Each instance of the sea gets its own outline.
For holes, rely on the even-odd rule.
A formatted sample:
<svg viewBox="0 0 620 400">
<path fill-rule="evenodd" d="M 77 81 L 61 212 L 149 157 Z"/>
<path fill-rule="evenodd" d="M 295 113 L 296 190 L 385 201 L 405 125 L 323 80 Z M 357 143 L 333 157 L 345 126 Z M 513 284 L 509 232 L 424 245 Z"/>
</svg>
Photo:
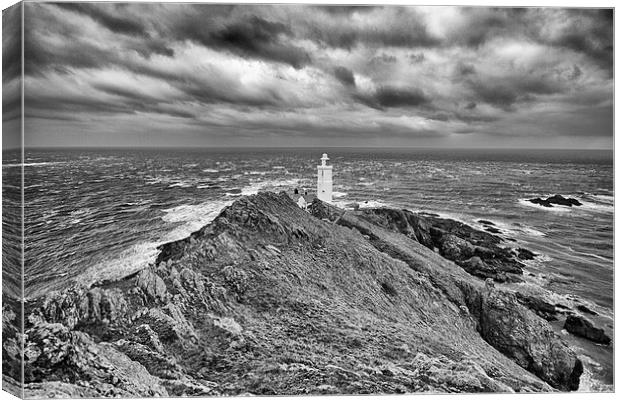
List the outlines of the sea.
<svg viewBox="0 0 620 400">
<path fill-rule="evenodd" d="M 540 255 L 527 263 L 523 283 L 509 284 L 510 289 L 540 296 L 586 317 L 613 337 L 613 290 L 614 286 L 613 233 L 614 200 L 612 151 L 525 150 L 487 150 L 330 148 L 120 149 L 56 149 L 26 149 L 24 161 L 24 241 L 25 297 L 34 298 L 76 283 L 85 284 L 124 276 L 155 261 L 158 245 L 185 237 L 212 221 L 222 209 L 240 197 L 263 191 L 316 190 L 316 167 L 323 152 L 328 153 L 334 172 L 334 202 L 341 207 L 395 207 L 438 214 L 484 229 L 480 220 L 491 221 L 506 240 L 504 245 L 529 249 Z M 585 365 L 580 391 L 613 391 L 613 346 L 601 346 L 566 333 L 560 320 L 552 326 L 578 353 Z M 21 165 L 18 151 L 3 151 L 3 241 L 7 246 L 19 239 L 20 232 L 14 221 L 19 221 L 20 177 Z M 527 202 L 528 198 L 549 196 L 556 194 L 578 199 L 584 206 L 546 208 Z M 16 258 L 3 253 L 3 264 L 17 272 Z M 585 306 L 598 315 L 584 314 L 576 309 L 579 304 Z"/>
</svg>

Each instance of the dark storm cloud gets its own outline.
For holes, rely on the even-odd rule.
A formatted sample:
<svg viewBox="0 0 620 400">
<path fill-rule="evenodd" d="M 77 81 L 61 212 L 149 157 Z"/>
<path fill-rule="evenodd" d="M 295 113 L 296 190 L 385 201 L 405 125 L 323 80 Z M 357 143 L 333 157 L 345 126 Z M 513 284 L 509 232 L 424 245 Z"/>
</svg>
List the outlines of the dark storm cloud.
<svg viewBox="0 0 620 400">
<path fill-rule="evenodd" d="M 450 133 L 477 132 L 481 135 L 529 137 L 535 133 L 549 138 L 567 132 L 576 137 L 590 135 L 605 144 L 611 136 L 611 124 L 595 119 L 608 118 L 613 92 L 613 14 L 610 10 L 529 8 L 525 9 L 496 8 L 352 7 L 177 4 L 27 3 L 25 39 L 27 108 L 26 115 L 41 121 L 40 134 L 44 136 L 46 120 L 66 123 L 60 131 L 89 127 L 105 131 L 109 122 L 133 131 L 153 130 L 204 135 L 239 144 L 254 137 L 267 139 L 252 144 L 307 144 L 341 135 L 336 143 L 344 145 L 379 137 L 406 144 L 408 139 L 449 141 Z M 3 46 L 5 81 L 19 72 L 6 63 L 19 48 Z M 13 102 L 3 99 L 6 109 L 15 109 Z"/>
<path fill-rule="evenodd" d="M 342 15 L 342 14 L 346 15 L 354 13 L 366 13 L 371 12 L 382 7 L 380 6 L 372 6 L 362 5 L 358 6 L 342 5 L 327 5 L 323 6 L 313 6 L 317 9 L 331 14 Z"/>
<path fill-rule="evenodd" d="M 464 76 L 471 75 L 476 73 L 475 67 L 473 65 L 461 62 L 458 62 L 455 69 L 455 74 L 462 77 Z"/>
<path fill-rule="evenodd" d="M 348 86 L 355 86 L 355 78 L 351 70 L 348 69 L 344 67 L 338 66 L 334 68 L 334 74 L 337 79 L 345 85 Z"/>
<path fill-rule="evenodd" d="M 463 11 L 467 18 L 465 24 L 451 39 L 453 44 L 462 44 L 472 47 L 478 47 L 490 40 L 505 35 L 524 34 L 528 28 L 526 15 L 528 9 L 520 8 L 486 8 L 479 7 L 475 8 L 464 8 Z"/>
<path fill-rule="evenodd" d="M 204 7 L 197 13 L 182 15 L 180 19 L 169 26 L 167 34 L 179 41 L 188 40 L 212 48 L 235 53 L 243 56 L 288 64 L 299 69 L 310 62 L 310 56 L 305 50 L 290 43 L 289 39 L 293 36 L 292 30 L 285 23 L 273 21 L 254 15 L 222 23 L 221 19 L 205 13 Z"/>
<path fill-rule="evenodd" d="M 309 55 L 301 48 L 291 45 L 287 45 L 280 41 L 280 37 L 291 35 L 290 29 L 284 24 L 276 22 L 271 22 L 255 16 L 248 19 L 229 25 L 218 31 L 211 33 L 207 38 L 203 38 L 202 43 L 208 46 L 213 45 L 218 48 L 238 50 L 242 54 L 289 64 L 296 68 L 300 68 L 311 61 Z"/>
<path fill-rule="evenodd" d="M 416 107 L 430 103 L 430 101 L 421 89 L 413 88 L 381 87 L 376 93 L 375 98 L 380 105 L 386 107 L 392 107 L 411 106 Z"/>
<path fill-rule="evenodd" d="M 549 95 L 558 93 L 562 93 L 565 89 L 561 82 L 558 82 L 549 77 L 544 76 L 524 75 L 489 79 L 489 77 L 468 79 L 467 83 L 474 93 L 475 97 L 480 101 L 504 109 L 508 109 L 517 103 L 523 101 L 532 101 L 535 95 Z"/>
<path fill-rule="evenodd" d="M 607 9 L 603 10 L 587 9 L 556 10 L 559 24 L 557 29 L 549 26 L 549 20 L 552 16 L 543 9 L 529 8 L 486 8 L 479 7 L 462 9 L 467 16 L 465 24 L 454 31 L 444 43 L 444 45 L 456 45 L 460 44 L 472 47 L 479 47 L 491 41 L 501 37 L 522 38 L 533 41 L 554 46 L 564 47 L 586 55 L 596 62 L 601 67 L 611 72 L 613 56 L 613 9 Z"/>
<path fill-rule="evenodd" d="M 111 31 L 123 34 L 132 35 L 147 36 L 145 27 L 134 19 L 130 18 L 126 18 L 122 16 L 127 5 L 122 4 L 98 4 L 76 3 L 55 3 L 56 6 L 75 12 L 83 14 L 88 16 L 102 25 Z"/>
<path fill-rule="evenodd" d="M 21 118 L 22 105 L 21 86 L 22 81 L 21 76 L 22 41 L 21 36 L 21 16 L 22 8 L 19 3 L 3 11 L 3 21 L 2 33 L 3 37 L 2 48 L 2 115 L 4 130 L 4 136 L 3 143 L 14 147 L 20 140 L 21 132 L 18 126 L 8 124 L 9 121 L 13 124 L 18 123 Z"/>
<path fill-rule="evenodd" d="M 14 6 L 4 10 L 2 16 L 3 20 L 2 35 L 3 39 L 2 44 L 2 69 L 3 81 L 9 81 L 19 76 L 21 72 L 21 50 L 22 46 L 21 33 L 21 6 Z"/>
<path fill-rule="evenodd" d="M 395 87 L 384 86 L 377 89 L 377 91 L 371 95 L 358 94 L 354 96 L 358 101 L 370 107 L 377 109 L 408 107 L 418 107 L 430 105 L 431 100 L 425 95 L 423 91 L 417 88 Z"/>
<path fill-rule="evenodd" d="M 312 34 L 312 39 L 332 47 L 347 49 L 349 50 L 358 45 L 406 47 L 428 47 L 440 44 L 439 40 L 429 35 L 423 25 L 418 25 L 414 23 L 406 29 L 392 29 L 390 25 L 381 26 L 368 30 L 364 30 L 346 27 L 339 27 L 332 30 L 317 30 Z"/>
<path fill-rule="evenodd" d="M 372 10 L 377 14 L 376 18 L 361 24 L 355 22 L 350 15 L 356 10 L 346 13 L 332 13 L 324 10 L 317 15 L 310 14 L 308 19 L 301 22 L 299 29 L 308 38 L 324 46 L 350 50 L 358 46 L 369 46 L 378 47 L 387 46 L 411 48 L 435 46 L 440 44 L 440 39 L 432 35 L 427 29 L 425 21 L 413 8 L 393 7 L 384 7 L 370 10 L 364 16 L 373 15 Z"/>
</svg>

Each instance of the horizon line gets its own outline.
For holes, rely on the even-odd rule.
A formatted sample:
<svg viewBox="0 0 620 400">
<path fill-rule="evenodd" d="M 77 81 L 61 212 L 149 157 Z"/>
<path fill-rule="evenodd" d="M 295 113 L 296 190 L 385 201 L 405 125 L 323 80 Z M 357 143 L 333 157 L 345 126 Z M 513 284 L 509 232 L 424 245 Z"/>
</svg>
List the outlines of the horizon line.
<svg viewBox="0 0 620 400">
<path fill-rule="evenodd" d="M 22 149 L 27 150 L 69 149 L 147 149 L 151 150 L 162 149 L 193 149 L 197 150 L 214 149 L 222 150 L 225 149 L 373 149 L 416 150 L 514 150 L 543 151 L 547 150 L 582 151 L 614 151 L 614 147 L 608 148 L 582 148 L 560 147 L 539 147 L 535 148 L 531 147 L 448 147 L 426 146 L 321 146 L 253 146 L 249 145 L 243 146 L 176 146 L 172 145 L 160 146 L 130 146 L 120 145 L 118 146 L 20 146 L 3 148 L 2 152 Z"/>
</svg>

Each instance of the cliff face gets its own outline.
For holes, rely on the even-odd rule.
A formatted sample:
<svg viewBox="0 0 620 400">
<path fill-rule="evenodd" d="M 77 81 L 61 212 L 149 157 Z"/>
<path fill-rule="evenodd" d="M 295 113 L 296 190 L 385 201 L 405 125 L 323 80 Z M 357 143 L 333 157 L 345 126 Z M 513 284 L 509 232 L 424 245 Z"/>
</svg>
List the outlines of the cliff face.
<svg viewBox="0 0 620 400">
<path fill-rule="evenodd" d="M 104 282 L 89 288 L 75 288 L 52 294 L 27 305 L 25 368 L 27 396 L 108 396 L 277 394 L 447 392 L 572 390 L 578 387 L 581 364 L 570 349 L 552 332 L 547 323 L 517 302 L 516 298 L 471 275 L 411 237 L 358 214 L 312 204 L 314 216 L 298 208 L 286 194 L 263 193 L 240 199 L 226 209 L 209 225 L 184 240 L 162 246 L 157 263 L 119 281 Z"/>
</svg>

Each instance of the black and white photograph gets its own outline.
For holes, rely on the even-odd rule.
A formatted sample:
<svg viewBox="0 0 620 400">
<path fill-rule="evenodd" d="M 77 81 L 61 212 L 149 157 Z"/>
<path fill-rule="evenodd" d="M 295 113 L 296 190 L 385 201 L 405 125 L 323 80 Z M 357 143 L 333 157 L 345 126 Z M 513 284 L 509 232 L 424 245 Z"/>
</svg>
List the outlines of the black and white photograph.
<svg viewBox="0 0 620 400">
<path fill-rule="evenodd" d="M 2 389 L 19 398 L 55 398 L 394 395 L 495 393 L 614 392 L 614 4 L 570 6 L 369 4 L 25 1 L 2 5 Z"/>
</svg>

